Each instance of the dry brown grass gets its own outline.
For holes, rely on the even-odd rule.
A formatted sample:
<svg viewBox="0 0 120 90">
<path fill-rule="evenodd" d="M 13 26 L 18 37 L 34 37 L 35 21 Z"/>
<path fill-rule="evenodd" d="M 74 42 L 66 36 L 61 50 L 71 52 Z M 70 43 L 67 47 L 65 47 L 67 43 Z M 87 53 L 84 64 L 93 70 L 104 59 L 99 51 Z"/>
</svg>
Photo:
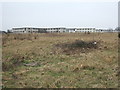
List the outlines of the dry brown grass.
<svg viewBox="0 0 120 90">
<path fill-rule="evenodd" d="M 118 38 L 117 33 L 92 33 L 88 34 L 80 33 L 69 33 L 71 34 L 65 33 L 41 33 L 39 34 L 4 34 L 2 38 L 3 40 L 3 48 L 2 46 L 3 60 L 3 87 L 33 87 L 37 88 L 44 87 L 58 88 L 60 87 L 71 88 L 75 87 L 84 88 L 114 88 L 118 86 L 117 78 L 118 78 L 117 74 L 118 62 L 118 46 L 117 41 L 118 43 Z M 87 47 L 93 41 L 96 41 L 98 46 L 96 47 L 98 48 L 93 48 Z M 86 47 L 84 47 L 85 45 L 81 46 L 83 47 L 78 47 L 82 44 L 80 43 L 78 44 L 79 41 L 84 41 L 84 44 L 86 44 Z M 76 49 L 76 44 L 78 45 Z M 78 41 L 77 43 L 75 42 Z"/>
</svg>

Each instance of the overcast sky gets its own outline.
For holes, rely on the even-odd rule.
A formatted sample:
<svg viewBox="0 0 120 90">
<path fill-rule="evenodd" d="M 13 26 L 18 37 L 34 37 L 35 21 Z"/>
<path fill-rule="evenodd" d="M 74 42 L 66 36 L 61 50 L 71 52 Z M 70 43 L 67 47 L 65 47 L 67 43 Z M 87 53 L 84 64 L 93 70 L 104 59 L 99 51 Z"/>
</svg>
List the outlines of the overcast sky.
<svg viewBox="0 0 120 90">
<path fill-rule="evenodd" d="M 106 28 L 114 28 L 118 26 L 118 2 L 37 2 L 16 2 L 18 3 L 10 2 L 4 2 L 6 3 L 2 3 L 2 8 L 1 8 L 0 9 L 0 13 L 2 11 L 1 15 L 0 16 L 2 16 L 2 30 L 5 30 L 10 29 L 13 27 L 24 27 L 28 26 L 33 27 L 87 27 Z M 1 7 L 1 5 L 0 6 Z"/>
</svg>

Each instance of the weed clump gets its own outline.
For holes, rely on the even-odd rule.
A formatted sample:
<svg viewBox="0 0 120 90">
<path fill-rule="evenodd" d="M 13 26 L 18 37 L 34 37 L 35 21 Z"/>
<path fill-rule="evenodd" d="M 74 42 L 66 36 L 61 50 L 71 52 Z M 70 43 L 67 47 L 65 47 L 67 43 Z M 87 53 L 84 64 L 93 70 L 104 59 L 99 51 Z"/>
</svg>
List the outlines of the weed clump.
<svg viewBox="0 0 120 90">
<path fill-rule="evenodd" d="M 3 71 L 7 71 L 14 68 L 14 67 L 18 66 L 24 61 L 25 57 L 19 54 L 16 54 L 11 57 L 5 60 L 3 60 L 2 65 L 2 69 Z"/>
</svg>

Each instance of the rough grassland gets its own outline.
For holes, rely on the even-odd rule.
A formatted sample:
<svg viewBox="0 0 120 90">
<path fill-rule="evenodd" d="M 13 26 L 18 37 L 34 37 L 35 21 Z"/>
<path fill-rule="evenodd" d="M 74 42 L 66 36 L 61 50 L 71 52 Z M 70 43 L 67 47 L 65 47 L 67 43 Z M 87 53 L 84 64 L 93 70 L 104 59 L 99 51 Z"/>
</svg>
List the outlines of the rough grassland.
<svg viewBox="0 0 120 90">
<path fill-rule="evenodd" d="M 66 33 L 56 34 L 58 33 L 51 34 L 45 33 L 47 34 L 42 33 L 40 34 L 3 34 L 2 51 L 2 65 L 3 73 L 2 71 L 3 78 L 2 83 L 3 81 L 3 87 L 10 88 L 23 88 L 21 87 L 28 88 L 42 88 L 40 87 L 47 88 L 63 88 L 61 87 L 70 88 L 114 88 L 118 87 L 118 37 L 117 33 L 92 33 L 88 34 L 82 33 L 69 33 L 71 34 Z M 94 41 L 98 42 L 97 43 L 97 48 L 92 48 L 81 46 L 83 47 L 79 47 L 79 42 L 76 46 L 76 41 L 79 41 L 85 44 Z"/>
</svg>

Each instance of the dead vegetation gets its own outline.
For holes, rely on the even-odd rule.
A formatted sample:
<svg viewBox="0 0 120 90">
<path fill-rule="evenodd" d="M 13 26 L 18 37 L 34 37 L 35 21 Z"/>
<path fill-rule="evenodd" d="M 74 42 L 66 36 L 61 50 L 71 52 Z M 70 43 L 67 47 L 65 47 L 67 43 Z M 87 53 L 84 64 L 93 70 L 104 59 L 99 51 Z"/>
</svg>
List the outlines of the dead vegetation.
<svg viewBox="0 0 120 90">
<path fill-rule="evenodd" d="M 100 44 L 100 42 L 98 41 L 87 41 L 77 40 L 71 43 L 67 42 L 67 43 L 56 44 L 56 46 L 55 44 L 56 48 L 61 48 L 63 53 L 70 54 L 81 53 L 85 53 L 95 50 L 93 49 L 98 49 L 98 48 Z"/>
</svg>

